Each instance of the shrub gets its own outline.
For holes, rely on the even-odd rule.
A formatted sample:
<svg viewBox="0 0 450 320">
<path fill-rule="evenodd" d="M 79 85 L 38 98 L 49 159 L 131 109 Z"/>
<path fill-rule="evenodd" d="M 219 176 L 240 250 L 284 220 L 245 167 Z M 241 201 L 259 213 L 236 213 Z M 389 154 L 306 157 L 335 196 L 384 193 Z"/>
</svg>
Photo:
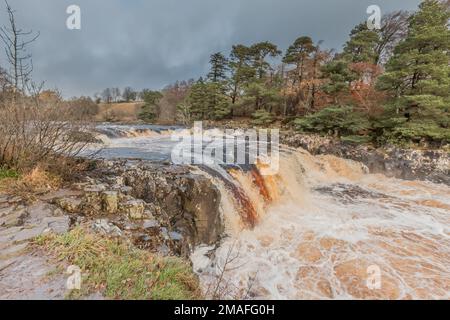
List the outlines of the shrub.
<svg viewBox="0 0 450 320">
<path fill-rule="evenodd" d="M 365 115 L 359 112 L 354 111 L 352 107 L 344 106 L 333 106 L 323 109 L 316 113 L 308 115 L 302 118 L 297 119 L 293 122 L 298 130 L 306 132 L 316 132 L 326 134 L 332 134 L 338 137 L 345 136 L 352 136 L 359 135 L 370 129 L 371 126 L 369 121 Z"/>
<path fill-rule="evenodd" d="M 274 121 L 273 118 L 272 114 L 268 112 L 265 110 L 259 110 L 252 114 L 253 119 L 255 119 L 251 122 L 256 125 L 268 125 L 272 123 Z"/>
<path fill-rule="evenodd" d="M 69 100 L 69 105 L 75 118 L 80 119 L 86 119 L 86 117 L 90 117 L 95 116 L 99 113 L 99 106 L 89 97 L 82 97 L 78 98 L 75 98 L 70 101 Z"/>
<path fill-rule="evenodd" d="M 83 141 L 83 133 L 89 130 L 88 122 L 74 115 L 69 105 L 60 100 L 48 102 L 41 99 L 37 96 L 12 95 L 0 100 L 0 116 L 2 120 L 0 128 L 0 166 L 21 170 L 34 168 L 38 163 L 50 161 L 62 157 L 75 157 L 85 148 L 88 142 Z"/>
</svg>

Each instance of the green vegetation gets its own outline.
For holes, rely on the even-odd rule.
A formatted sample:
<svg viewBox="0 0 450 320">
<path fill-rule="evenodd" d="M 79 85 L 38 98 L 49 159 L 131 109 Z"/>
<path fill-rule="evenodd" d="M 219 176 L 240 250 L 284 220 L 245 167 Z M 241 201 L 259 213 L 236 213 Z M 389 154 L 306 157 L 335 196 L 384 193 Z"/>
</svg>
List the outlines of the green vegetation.
<svg viewBox="0 0 450 320">
<path fill-rule="evenodd" d="M 73 292 L 71 298 L 78 298 L 100 291 L 106 298 L 115 299 L 138 300 L 150 299 L 159 300 L 180 300 L 200 298 L 200 291 L 198 281 L 189 264 L 181 259 L 174 257 L 161 257 L 114 240 L 90 234 L 80 227 L 62 235 L 47 234 L 36 239 L 33 244 L 36 247 L 48 252 L 62 264 L 68 264 L 75 265 L 81 268 L 83 277 L 82 288 L 80 292 Z"/>
<path fill-rule="evenodd" d="M 265 110 L 257 110 L 256 112 L 252 114 L 253 119 L 255 119 L 251 122 L 256 125 L 268 125 L 274 122 L 272 114 L 268 112 Z"/>
<path fill-rule="evenodd" d="M 366 22 L 359 23 L 349 32 L 349 36 L 341 52 L 325 49 L 320 41 L 316 41 L 308 36 L 300 36 L 283 52 L 273 43 L 266 41 L 246 45 L 242 44 L 233 45 L 228 55 L 221 52 L 212 53 L 209 60 L 210 70 L 206 75 L 196 80 L 181 81 L 167 87 L 160 92 L 147 90 L 138 93 L 129 87 L 122 89 L 108 88 L 100 95 L 105 103 L 142 100 L 146 103 L 138 116 L 142 121 L 167 123 L 178 122 L 186 125 L 199 120 L 224 120 L 236 118 L 250 122 L 256 126 L 266 126 L 278 121 L 304 132 L 332 135 L 345 141 L 360 143 L 410 145 L 445 148 L 450 142 L 450 32 L 449 28 L 450 8 L 449 2 L 444 0 L 423 0 L 416 12 L 397 11 L 383 15 L 380 29 L 369 30 Z"/>
<path fill-rule="evenodd" d="M 19 177 L 19 173 L 16 171 L 12 169 L 9 169 L 0 167 L 0 180 L 7 179 L 15 179 Z"/>
<path fill-rule="evenodd" d="M 316 113 L 308 115 L 294 121 L 295 124 L 299 130 L 307 132 L 315 132 L 333 135 L 337 137 L 356 135 L 365 131 L 370 127 L 370 124 L 363 114 L 354 111 L 351 107 L 345 106 L 334 106 L 323 109 Z"/>
<path fill-rule="evenodd" d="M 378 84 L 379 88 L 389 93 L 390 99 L 378 124 L 387 140 L 409 140 L 416 141 L 422 139 L 434 142 L 450 142 L 450 67 L 449 62 L 450 40 L 450 31 L 447 26 L 450 18 L 450 11 L 444 9 L 443 5 L 434 0 L 427 0 L 420 4 L 420 10 L 410 18 L 408 37 L 396 47 L 393 56 L 389 61 L 386 67 L 386 71 L 380 78 Z"/>
<path fill-rule="evenodd" d="M 210 58 L 211 70 L 206 79 L 201 78 L 190 86 L 183 98 L 178 101 L 178 118 L 184 121 L 230 119 L 234 117 L 251 117 L 253 125 L 268 125 L 276 119 L 289 122 L 300 131 L 336 136 L 345 141 L 357 143 L 368 142 L 379 144 L 391 143 L 398 144 L 423 143 L 428 146 L 444 146 L 450 142 L 450 68 L 449 64 L 450 40 L 449 20 L 450 14 L 448 4 L 438 0 L 424 0 L 416 13 L 396 12 L 384 15 L 380 30 L 368 30 L 366 23 L 359 23 L 351 32 L 342 52 L 334 54 L 321 48 L 321 42 L 315 43 L 310 37 L 302 36 L 296 39 L 283 55 L 276 45 L 269 42 L 261 42 L 248 46 L 240 44 L 234 45 L 228 58 L 221 53 L 214 53 Z M 271 64 L 279 58 L 283 64 L 276 66 Z"/>
<path fill-rule="evenodd" d="M 157 113 L 157 104 L 162 97 L 161 93 L 157 91 L 148 90 L 144 90 L 142 93 L 142 97 L 144 102 L 145 103 L 140 112 L 138 116 L 139 118 L 140 119 L 147 122 L 151 122 L 155 120 Z"/>
</svg>

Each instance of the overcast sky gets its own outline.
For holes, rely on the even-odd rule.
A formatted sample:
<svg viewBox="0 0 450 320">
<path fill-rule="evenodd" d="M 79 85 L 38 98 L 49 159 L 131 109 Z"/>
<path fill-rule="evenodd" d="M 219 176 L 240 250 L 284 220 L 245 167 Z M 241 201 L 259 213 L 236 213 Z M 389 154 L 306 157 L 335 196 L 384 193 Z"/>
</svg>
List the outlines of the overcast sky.
<svg viewBox="0 0 450 320">
<path fill-rule="evenodd" d="M 248 44 L 267 40 L 276 44 L 283 50 L 300 35 L 309 35 L 315 40 L 324 40 L 324 46 L 340 50 L 354 24 L 367 19 L 366 8 L 373 3 L 379 5 L 383 13 L 398 9 L 414 10 L 420 0 L 38 0 L 9 0 L 10 5 L 17 10 L 18 23 L 24 28 L 42 32 L 40 38 L 30 49 L 33 56 L 36 80 L 45 80 L 48 88 L 58 87 L 65 96 L 82 95 L 92 95 L 106 87 L 123 87 L 148 88 L 159 89 L 174 81 L 199 77 L 207 72 L 209 55 L 214 52 L 221 51 L 228 53 L 232 45 L 237 43 Z M 66 8 L 73 3 L 81 7 L 81 30 L 67 30 L 66 25 Z M 6 19 L 4 1 L 0 0 L 0 24 L 5 24 Z M 5 57 L 0 55 L 0 65 L 5 66 Z"/>
</svg>

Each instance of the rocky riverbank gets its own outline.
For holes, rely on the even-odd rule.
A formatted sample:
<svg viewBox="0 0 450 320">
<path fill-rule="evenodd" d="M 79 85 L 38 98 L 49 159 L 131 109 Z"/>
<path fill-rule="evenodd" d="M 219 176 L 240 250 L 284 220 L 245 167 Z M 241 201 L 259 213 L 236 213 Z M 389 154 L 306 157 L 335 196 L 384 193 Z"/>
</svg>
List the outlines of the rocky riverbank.
<svg viewBox="0 0 450 320">
<path fill-rule="evenodd" d="M 0 299 L 24 298 L 53 299 L 65 298 L 66 290 L 65 282 L 67 277 L 39 252 L 31 250 L 29 244 L 37 237 L 49 234 L 65 235 L 80 228 L 104 239 L 117 240 L 159 257 L 178 256 L 186 260 L 193 248 L 200 244 L 214 245 L 219 243 L 224 233 L 224 226 L 220 211 L 221 193 L 209 178 L 190 167 L 136 160 L 99 160 L 74 183 L 67 185 L 62 189 L 41 194 L 26 199 L 16 195 L 0 194 Z M 369 146 L 348 144 L 332 139 L 286 131 L 281 134 L 280 141 L 283 145 L 308 150 L 312 155 L 329 154 L 363 163 L 371 172 L 404 179 L 421 179 L 450 185 L 450 161 L 448 152 L 436 150 L 406 150 L 394 147 L 378 149 Z M 94 292 L 93 298 L 103 298 L 102 294 Z"/>
<path fill-rule="evenodd" d="M 0 198 L 0 283 L 2 288 L 0 298 L 26 298 L 53 299 L 64 298 L 66 277 L 59 272 L 57 276 L 46 277 L 54 271 L 54 267 L 38 254 L 29 250 L 29 243 L 39 236 L 51 233 L 63 235 L 74 228 L 82 227 L 97 235 L 122 241 L 160 256 L 179 256 L 187 258 L 193 247 L 201 243 L 212 244 L 217 243 L 224 231 L 219 211 L 220 193 L 206 177 L 194 173 L 187 167 L 150 163 L 143 161 L 97 161 L 95 169 L 88 171 L 80 182 L 73 184 L 67 189 L 63 189 L 38 196 L 36 200 L 31 203 L 25 199 L 4 194 Z"/>
<path fill-rule="evenodd" d="M 278 123 L 274 124 L 273 128 L 281 128 L 280 133 L 280 143 L 293 148 L 303 148 L 313 155 L 334 155 L 346 159 L 357 161 L 362 163 L 368 167 L 371 173 L 380 173 L 390 177 L 408 180 L 423 180 L 450 185 L 450 152 L 437 149 L 406 149 L 391 145 L 377 148 L 371 145 L 362 144 L 358 145 L 342 141 L 338 139 L 311 134 L 300 133 Z M 245 130 L 254 127 L 246 121 L 209 122 L 204 123 L 206 128 L 239 129 Z"/>
<path fill-rule="evenodd" d="M 322 137 L 315 135 L 307 135 L 289 131 L 281 132 L 280 143 L 295 148 L 302 148 L 314 155 L 328 154 L 360 162 L 367 166 L 371 173 L 380 173 L 392 177 L 408 180 L 425 180 L 450 185 L 450 153 L 442 150 L 425 150 L 403 149 L 393 146 L 388 146 L 381 148 L 377 148 L 367 145 L 357 145 L 343 142 L 335 139 Z"/>
</svg>

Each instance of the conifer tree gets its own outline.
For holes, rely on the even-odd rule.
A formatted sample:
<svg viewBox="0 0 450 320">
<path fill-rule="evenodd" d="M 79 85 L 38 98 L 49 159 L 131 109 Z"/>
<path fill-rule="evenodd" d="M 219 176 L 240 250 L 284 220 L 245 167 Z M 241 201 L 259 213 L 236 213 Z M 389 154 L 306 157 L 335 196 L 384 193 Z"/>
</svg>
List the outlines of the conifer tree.
<svg viewBox="0 0 450 320">
<path fill-rule="evenodd" d="M 202 77 L 196 83 L 192 85 L 190 92 L 187 98 L 187 104 L 189 105 L 191 116 L 193 120 L 204 120 L 208 110 L 207 95 L 206 88 L 207 86 Z"/>
<path fill-rule="evenodd" d="M 450 107 L 450 32 L 448 22 L 450 18 L 450 10 L 442 2 L 435 0 L 425 0 L 419 5 L 419 10 L 410 19 L 408 34 L 405 40 L 395 48 L 394 55 L 387 64 L 385 74 L 380 77 L 378 87 L 391 95 L 392 103 L 386 108 L 385 121 L 380 123 L 380 127 L 387 127 L 388 135 L 392 139 L 405 139 L 419 140 L 424 138 L 433 141 L 450 141 L 449 117 Z"/>
<path fill-rule="evenodd" d="M 223 81 L 227 79 L 228 61 L 226 57 L 225 57 L 222 53 L 218 52 L 211 55 L 210 59 L 210 63 L 211 67 L 210 72 L 208 75 L 208 80 L 212 81 L 213 82 L 218 82 Z"/>
</svg>

